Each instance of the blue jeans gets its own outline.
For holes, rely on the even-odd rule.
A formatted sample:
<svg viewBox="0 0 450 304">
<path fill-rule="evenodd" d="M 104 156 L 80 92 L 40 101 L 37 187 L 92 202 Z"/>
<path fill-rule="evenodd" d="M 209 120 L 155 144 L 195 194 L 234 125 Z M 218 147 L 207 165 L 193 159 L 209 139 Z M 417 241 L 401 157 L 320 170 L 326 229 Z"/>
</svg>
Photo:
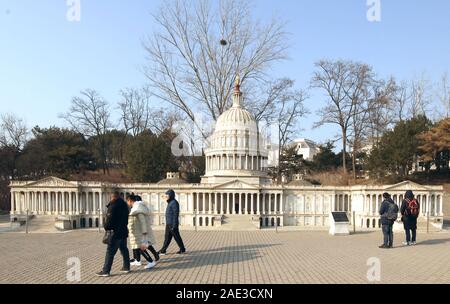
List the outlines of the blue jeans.
<svg viewBox="0 0 450 304">
<path fill-rule="evenodd" d="M 130 268 L 130 262 L 129 251 L 127 247 L 127 238 L 123 238 L 121 239 L 113 239 L 107 246 L 105 261 L 103 268 L 103 272 L 106 273 L 110 273 L 113 263 L 114 257 L 119 249 L 123 258 L 123 268 L 129 270 Z"/>
<path fill-rule="evenodd" d="M 387 247 L 392 247 L 393 245 L 393 225 L 389 224 L 390 225 L 382 225 L 382 229 L 384 240 L 384 241 L 383 245 Z"/>
</svg>

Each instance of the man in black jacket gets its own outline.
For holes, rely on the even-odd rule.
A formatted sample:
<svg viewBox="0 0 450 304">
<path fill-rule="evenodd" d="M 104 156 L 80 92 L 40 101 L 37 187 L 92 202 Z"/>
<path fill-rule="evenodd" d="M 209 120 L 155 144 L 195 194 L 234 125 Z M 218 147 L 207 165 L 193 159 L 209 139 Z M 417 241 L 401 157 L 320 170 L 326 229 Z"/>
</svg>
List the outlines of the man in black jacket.
<svg viewBox="0 0 450 304">
<path fill-rule="evenodd" d="M 165 218 L 166 216 L 166 221 L 165 238 L 163 246 L 159 252 L 160 255 L 165 255 L 168 248 L 173 237 L 177 243 L 180 249 L 176 254 L 184 254 L 186 251 L 183 241 L 180 235 L 178 225 L 179 227 L 179 204 L 175 197 L 175 192 L 172 190 L 168 190 L 166 193 L 166 200 L 168 204 L 166 209 Z"/>
<path fill-rule="evenodd" d="M 111 241 L 107 246 L 104 266 L 102 271 L 95 274 L 98 276 L 105 277 L 109 277 L 115 254 L 120 250 L 123 260 L 123 267 L 120 272 L 126 273 L 130 272 L 130 264 L 129 251 L 127 247 L 128 229 L 127 227 L 129 211 L 127 203 L 121 198 L 119 193 L 117 191 L 113 194 L 111 202 L 107 206 L 106 220 L 103 228 L 107 231 L 113 231 L 113 236 Z"/>
<path fill-rule="evenodd" d="M 387 249 L 393 247 L 393 225 L 398 215 L 399 208 L 391 198 L 390 193 L 383 193 L 383 201 L 380 207 L 379 213 L 381 218 L 382 229 L 384 240 L 383 244 L 379 248 Z"/>
</svg>

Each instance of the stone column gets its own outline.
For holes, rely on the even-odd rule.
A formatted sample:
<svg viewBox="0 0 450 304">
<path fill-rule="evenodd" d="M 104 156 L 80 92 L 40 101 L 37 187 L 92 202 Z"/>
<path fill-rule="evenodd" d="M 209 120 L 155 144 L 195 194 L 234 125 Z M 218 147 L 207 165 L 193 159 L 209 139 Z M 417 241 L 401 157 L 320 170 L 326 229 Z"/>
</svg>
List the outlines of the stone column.
<svg viewBox="0 0 450 304">
<path fill-rule="evenodd" d="M 76 213 L 79 215 L 81 212 L 80 194 L 80 193 L 78 190 L 75 194 L 75 201 Z"/>
<path fill-rule="evenodd" d="M 11 214 L 15 214 L 15 192 L 13 191 L 12 190 L 10 194 L 11 206 Z"/>
<path fill-rule="evenodd" d="M 250 212 L 253 216 L 254 212 L 254 205 L 253 207 L 254 203 L 254 194 L 252 193 L 250 197 L 250 205 L 251 203 L 250 208 Z"/>
<path fill-rule="evenodd" d="M 214 208 L 217 213 L 215 214 L 220 215 L 222 214 L 222 213 L 220 209 L 220 206 L 218 201 L 219 195 L 220 194 L 216 192 L 214 196 L 215 198 L 215 208 Z"/>
<path fill-rule="evenodd" d="M 245 194 L 245 207 L 244 211 L 246 211 L 243 213 L 247 215 L 249 213 L 248 208 L 249 210 L 248 206 L 249 208 L 248 199 L 248 195 L 250 194 L 246 193 Z"/>
<path fill-rule="evenodd" d="M 236 214 L 235 205 L 235 193 L 230 193 L 231 195 L 231 202 L 232 214 L 234 215 Z"/>
<path fill-rule="evenodd" d="M 260 194 L 258 191 L 257 196 L 257 206 L 256 204 L 257 211 L 257 215 L 260 215 Z"/>
<path fill-rule="evenodd" d="M 243 213 L 242 208 L 243 202 L 242 197 L 242 193 L 239 193 L 239 207 L 237 208 L 239 208 L 238 212 L 239 210 L 238 214 L 242 215 Z"/>
<path fill-rule="evenodd" d="M 439 202 L 438 200 L 439 208 L 439 212 L 438 216 L 442 216 L 444 215 L 443 212 L 443 199 L 442 195 L 437 196 L 439 197 Z"/>
<path fill-rule="evenodd" d="M 209 196 L 208 203 L 209 201 L 208 209 L 208 213 L 211 214 L 213 213 L 212 206 L 212 194 L 211 192 L 207 195 Z"/>
<path fill-rule="evenodd" d="M 268 213 L 268 214 L 272 214 L 273 213 L 272 210 L 272 195 L 273 194 L 269 193 L 268 208 L 269 208 Z"/>
</svg>

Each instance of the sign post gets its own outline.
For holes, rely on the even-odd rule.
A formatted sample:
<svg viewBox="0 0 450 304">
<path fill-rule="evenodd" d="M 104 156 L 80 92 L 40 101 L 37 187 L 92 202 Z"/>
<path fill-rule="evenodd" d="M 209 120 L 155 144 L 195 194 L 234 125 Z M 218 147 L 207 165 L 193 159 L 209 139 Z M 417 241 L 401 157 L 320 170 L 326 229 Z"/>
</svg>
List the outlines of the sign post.
<svg viewBox="0 0 450 304">
<path fill-rule="evenodd" d="M 30 210 L 26 209 L 26 234 L 28 234 L 28 225 L 29 215 L 29 211 Z"/>
<path fill-rule="evenodd" d="M 346 212 L 331 212 L 330 225 L 330 227 L 329 234 L 334 236 L 335 235 L 348 235 L 350 234 L 348 225 L 349 226 L 350 222 L 349 220 Z"/>
</svg>

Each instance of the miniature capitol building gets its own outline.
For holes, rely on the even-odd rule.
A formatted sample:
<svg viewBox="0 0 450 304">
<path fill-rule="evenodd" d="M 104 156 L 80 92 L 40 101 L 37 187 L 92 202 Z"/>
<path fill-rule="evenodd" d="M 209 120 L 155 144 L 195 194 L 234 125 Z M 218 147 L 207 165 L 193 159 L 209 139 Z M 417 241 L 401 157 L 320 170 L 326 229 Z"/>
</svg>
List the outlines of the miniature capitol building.
<svg viewBox="0 0 450 304">
<path fill-rule="evenodd" d="M 299 178 L 287 184 L 273 184 L 267 173 L 268 151 L 264 150 L 265 145 L 252 115 L 243 108 L 239 81 L 237 81 L 233 95 L 233 105 L 217 119 L 215 130 L 210 139 L 210 147 L 205 150 L 206 162 L 206 170 L 200 184 L 190 184 L 180 178 L 178 173 L 168 173 L 167 178 L 155 184 L 139 183 L 115 184 L 100 182 L 76 181 L 68 181 L 53 177 L 49 177 L 38 181 L 12 181 L 10 185 L 11 191 L 11 222 L 24 222 L 28 209 L 29 214 L 36 217 L 51 217 L 55 219 L 58 227 L 64 229 L 98 227 L 102 225 L 107 203 L 112 192 L 118 189 L 123 194 L 132 193 L 139 194 L 151 210 L 153 226 L 164 225 L 166 203 L 163 198 L 166 190 L 170 188 L 175 190 L 180 206 L 180 225 L 187 227 L 204 227 L 208 229 L 247 230 L 276 226 L 287 227 L 328 229 L 332 210 L 347 212 L 351 224 L 355 223 L 358 228 L 371 229 L 380 227 L 378 211 L 382 200 L 382 193 L 389 192 L 396 203 L 400 205 L 406 190 L 413 190 L 421 205 L 421 215 L 418 226 L 429 218 L 432 226 L 441 230 L 443 221 L 443 186 L 425 186 L 406 181 L 396 185 L 372 186 L 314 186 Z"/>
</svg>

